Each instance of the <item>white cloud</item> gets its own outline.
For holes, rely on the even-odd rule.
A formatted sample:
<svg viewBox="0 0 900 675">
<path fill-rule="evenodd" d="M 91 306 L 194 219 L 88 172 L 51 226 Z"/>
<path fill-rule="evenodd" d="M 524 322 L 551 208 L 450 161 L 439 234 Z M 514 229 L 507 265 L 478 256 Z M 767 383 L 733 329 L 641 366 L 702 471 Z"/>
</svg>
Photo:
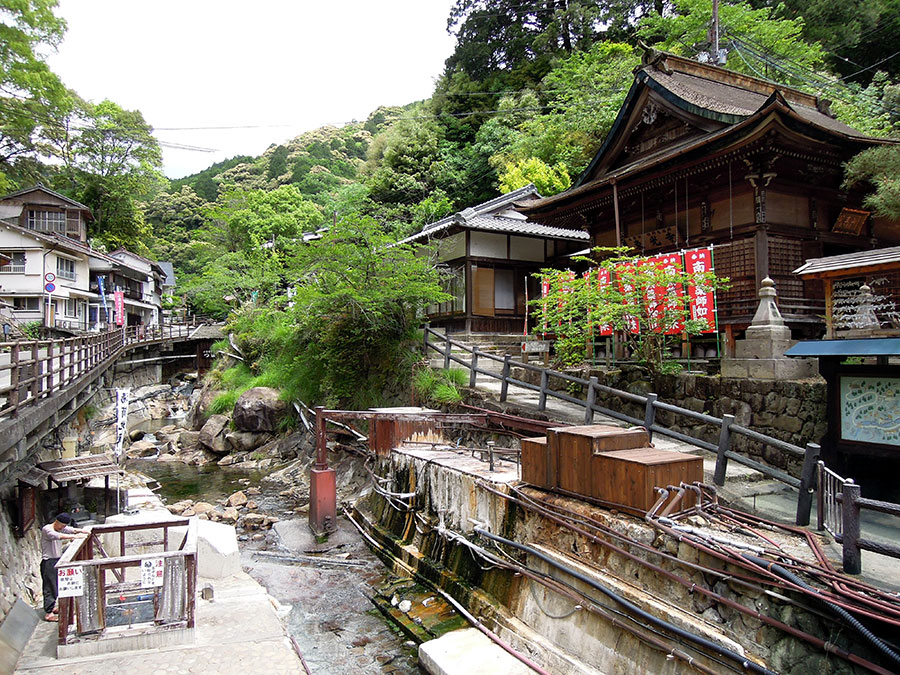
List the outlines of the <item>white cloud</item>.
<svg viewBox="0 0 900 675">
<path fill-rule="evenodd" d="M 61 0 L 58 13 L 68 21 L 68 31 L 59 52 L 49 59 L 50 66 L 68 86 L 92 101 L 109 98 L 127 109 L 140 109 L 161 141 L 216 149 L 215 154 L 164 149 L 165 172 L 172 178 L 202 170 L 214 162 L 239 154 L 258 154 L 269 146 L 324 124 L 340 124 L 365 117 L 379 105 L 400 105 L 429 96 L 454 43 L 446 31 L 446 20 L 454 0 L 293 0 L 259 0 L 253 3 L 222 0 Z M 254 128 L 165 130 L 172 127 L 258 127 Z"/>
</svg>

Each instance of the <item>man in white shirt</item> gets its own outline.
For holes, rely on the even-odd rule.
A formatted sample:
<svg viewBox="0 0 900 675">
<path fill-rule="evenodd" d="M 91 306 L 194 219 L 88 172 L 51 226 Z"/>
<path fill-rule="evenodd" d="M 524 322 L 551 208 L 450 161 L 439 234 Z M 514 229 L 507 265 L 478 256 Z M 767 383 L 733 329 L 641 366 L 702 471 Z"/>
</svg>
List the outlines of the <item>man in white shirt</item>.
<svg viewBox="0 0 900 675">
<path fill-rule="evenodd" d="M 42 528 L 41 537 L 42 561 L 40 566 L 42 581 L 44 617 L 45 621 L 58 621 L 58 614 L 55 606 L 58 592 L 56 564 L 61 556 L 62 548 L 62 540 L 76 539 L 80 535 L 89 534 L 89 530 L 75 528 L 71 526 L 73 519 L 68 513 L 60 513 L 53 522 L 46 525 Z"/>
</svg>

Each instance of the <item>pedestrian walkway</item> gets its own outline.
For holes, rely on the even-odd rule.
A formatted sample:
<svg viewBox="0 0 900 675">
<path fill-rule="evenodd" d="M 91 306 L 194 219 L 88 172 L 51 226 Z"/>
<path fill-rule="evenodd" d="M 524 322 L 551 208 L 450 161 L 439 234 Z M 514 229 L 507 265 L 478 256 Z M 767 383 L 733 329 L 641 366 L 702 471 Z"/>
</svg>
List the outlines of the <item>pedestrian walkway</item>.
<svg viewBox="0 0 900 675">
<path fill-rule="evenodd" d="M 213 601 L 198 599 L 196 607 L 195 643 L 149 650 L 138 650 L 78 658 L 56 659 L 57 623 L 40 622 L 20 658 L 15 673 L 41 675 L 108 675 L 112 673 L 127 673 L 131 675 L 172 675 L 265 672 L 269 675 L 294 675 L 302 670 L 301 662 L 286 635 L 278 613 L 289 610 L 278 605 L 257 582 L 243 572 L 227 578 L 211 580 L 199 579 L 198 588 L 210 583 L 215 591 Z"/>
<path fill-rule="evenodd" d="M 779 481 L 769 479 L 759 472 L 733 461 L 728 463 L 725 484 L 717 489 L 720 499 L 736 508 L 755 514 L 763 518 L 787 524 L 795 523 L 797 499 L 797 490 Z M 869 584 L 900 594 L 900 560 L 864 550 L 862 554 L 862 573 L 859 578 Z M 861 514 L 862 537 L 894 543 L 900 540 L 900 519 L 890 516 L 863 510 Z M 654 447 L 698 455 L 703 458 L 705 482 L 712 484 L 716 458 L 712 452 L 656 433 L 653 438 Z M 579 425 L 584 423 L 584 408 L 549 396 L 543 413 L 551 419 Z M 510 384 L 507 393 L 507 405 L 524 413 L 539 411 L 539 393 Z M 479 374 L 475 387 L 499 401 L 501 386 L 499 379 Z M 841 569 L 842 548 L 825 533 L 825 550 L 835 565 Z M 596 413 L 593 423 L 627 426 L 625 422 Z M 813 506 L 812 523 L 814 528 L 816 518 Z"/>
</svg>

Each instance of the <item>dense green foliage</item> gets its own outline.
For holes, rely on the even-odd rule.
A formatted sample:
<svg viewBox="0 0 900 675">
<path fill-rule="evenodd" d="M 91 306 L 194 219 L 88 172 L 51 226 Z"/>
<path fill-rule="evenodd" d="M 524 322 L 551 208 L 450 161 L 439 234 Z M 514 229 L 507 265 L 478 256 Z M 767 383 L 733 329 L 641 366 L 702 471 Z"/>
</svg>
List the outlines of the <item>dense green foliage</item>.
<svg viewBox="0 0 900 675">
<path fill-rule="evenodd" d="M 455 0 L 446 26 L 457 42 L 428 100 L 374 110 L 366 120 L 316 129 L 270 147 L 260 157 L 238 156 L 169 183 L 160 175 L 160 147 L 142 114 L 106 101 L 97 104 L 79 99 L 48 69 L 41 55 L 59 44 L 66 26 L 55 14 L 56 0 L 0 0 L 0 189 L 26 187 L 39 180 L 92 207 L 96 218 L 90 234 L 96 244 L 123 246 L 175 264 L 180 301 L 199 313 L 228 319 L 249 362 L 230 373 L 229 392 L 254 382 L 272 382 L 290 397 L 359 403 L 389 383 L 387 373 L 409 373 L 407 346 L 423 306 L 435 299 L 439 285 L 433 261 L 388 244 L 432 221 L 532 182 L 544 196 L 567 189 L 583 172 L 609 132 L 630 86 L 641 55 L 640 43 L 690 57 L 711 49 L 711 0 L 551 0 L 534 4 L 515 0 Z M 719 45 L 728 51 L 728 68 L 792 85 L 828 98 L 840 119 L 868 134 L 887 136 L 900 131 L 900 63 L 893 40 L 900 27 L 900 0 L 872 0 L 864 5 L 848 0 L 721 0 Z M 872 191 L 869 207 L 892 218 L 900 213 L 900 162 L 894 149 L 867 152 L 848 166 L 847 183 Z"/>
</svg>

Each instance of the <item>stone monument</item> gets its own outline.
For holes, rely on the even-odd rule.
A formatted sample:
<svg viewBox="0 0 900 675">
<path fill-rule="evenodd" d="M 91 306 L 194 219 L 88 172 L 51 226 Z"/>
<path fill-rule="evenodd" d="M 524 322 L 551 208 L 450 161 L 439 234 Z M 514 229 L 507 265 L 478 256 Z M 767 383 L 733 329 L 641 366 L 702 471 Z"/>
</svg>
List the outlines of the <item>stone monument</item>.
<svg viewBox="0 0 900 675">
<path fill-rule="evenodd" d="M 795 343 L 791 339 L 791 330 L 786 326 L 775 301 L 776 295 L 775 284 L 771 278 L 767 277 L 762 280 L 759 292 L 760 303 L 750 325 L 745 332 L 745 338 L 737 340 L 735 346 L 735 358 L 724 358 L 722 362 L 721 375 L 727 378 L 747 378 L 777 380 L 784 379 L 802 379 L 816 376 L 818 371 L 817 364 L 815 359 L 785 357 L 785 351 Z"/>
</svg>

